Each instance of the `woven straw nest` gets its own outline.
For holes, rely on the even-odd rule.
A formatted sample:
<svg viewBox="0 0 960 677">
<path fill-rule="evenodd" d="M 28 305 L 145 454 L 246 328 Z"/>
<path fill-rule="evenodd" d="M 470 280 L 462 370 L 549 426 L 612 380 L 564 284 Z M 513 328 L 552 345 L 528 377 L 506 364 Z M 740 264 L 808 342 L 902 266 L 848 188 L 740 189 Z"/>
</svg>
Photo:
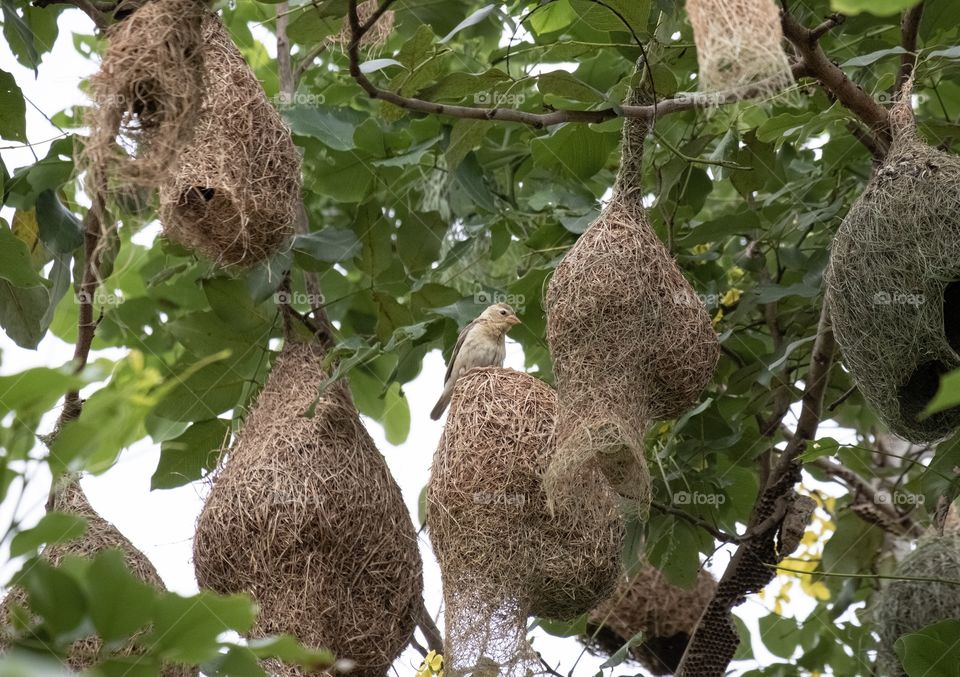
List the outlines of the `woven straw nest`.
<svg viewBox="0 0 960 677">
<path fill-rule="evenodd" d="M 145 582 L 161 590 L 165 589 L 163 582 L 151 562 L 118 530 L 94 511 L 83 492 L 76 478 L 71 478 L 55 493 L 52 510 L 84 517 L 87 521 L 87 529 L 79 539 L 49 546 L 43 552 L 42 557 L 54 565 L 59 565 L 65 556 L 93 557 L 102 551 L 113 548 L 121 551 L 131 572 Z M 94 635 L 73 642 L 65 663 L 71 670 L 82 671 L 98 665 L 98 655 L 102 647 L 102 640 Z M 7 625 L 11 605 L 26 606 L 28 597 L 22 589 L 14 588 L 0 606 L 0 623 Z M 162 677 L 195 677 L 198 673 L 197 668 L 170 664 L 162 668 Z M 132 656 L 141 652 L 136 643 L 138 637 L 144 635 L 144 631 L 133 637 L 127 646 L 115 651 L 122 655 Z M 0 637 L 0 649 L 9 642 L 9 638 Z"/>
<path fill-rule="evenodd" d="M 285 246 L 293 232 L 295 219 L 300 206 L 300 158 L 287 128 L 233 42 L 221 21 L 214 14 L 207 14 L 203 21 L 203 55 L 206 71 L 207 86 L 192 140 L 180 152 L 173 177 L 160 188 L 160 214 L 165 236 L 200 253 L 222 266 L 250 266 L 267 258 Z"/>
<path fill-rule="evenodd" d="M 778 9 L 773 0 L 687 0 L 686 7 L 693 30 L 699 68 L 699 88 L 702 93 L 751 89 L 759 95 L 777 93 L 794 83 L 791 68 L 783 46 L 784 38 Z"/>
<path fill-rule="evenodd" d="M 539 665 L 526 643 L 526 619 L 530 614 L 566 620 L 585 612 L 609 594 L 621 569 L 620 553 L 624 527 L 613 494 L 595 469 L 578 475 L 576 500 L 550 515 L 541 479 L 555 450 L 552 435 L 557 408 L 554 390 L 534 377 L 504 368 L 472 369 L 458 379 L 447 421 L 434 460 L 428 490 L 428 531 L 440 564 L 445 598 L 446 640 L 445 660 L 448 674 L 466 674 L 485 663 L 498 675 L 523 675 L 526 668 Z"/>
<path fill-rule="evenodd" d="M 198 521 L 194 546 L 195 569 L 200 586 L 224 593 L 250 593 L 261 609 L 253 637 L 288 632 L 308 645 L 328 648 L 339 658 L 356 662 L 355 675 L 382 677 L 412 636 L 422 593 L 422 575 L 416 535 L 398 487 L 355 410 L 345 386 L 339 382 L 329 387 L 316 405 L 314 417 L 306 416 L 325 377 L 318 348 L 288 340 L 214 484 Z M 275 668 L 274 674 L 304 674 L 297 669 Z"/>
<path fill-rule="evenodd" d="M 395 22 L 395 13 L 391 10 L 386 10 L 377 22 L 363 37 L 360 42 L 361 48 L 377 49 L 381 47 L 386 43 L 393 31 Z M 378 0 L 366 0 L 357 6 L 357 15 L 361 24 L 368 22 L 380 4 Z M 340 32 L 328 38 L 330 42 L 346 48 L 351 39 L 351 35 L 349 23 L 349 17 L 345 17 Z"/>
<path fill-rule="evenodd" d="M 960 425 L 960 409 L 956 408 L 920 420 L 918 416 L 938 389 L 940 376 L 960 366 L 960 221 L 960 158 L 932 148 L 917 137 L 907 95 L 891 114 L 897 125 L 892 149 L 840 226 L 834 241 L 826 280 L 834 330 L 845 364 L 860 390 L 893 432 L 917 444 L 949 437 Z"/>
<path fill-rule="evenodd" d="M 85 161 L 93 175 L 94 183 L 105 186 L 109 179 L 136 186 L 156 187 L 168 176 L 180 147 L 192 136 L 204 89 L 203 58 L 201 52 L 201 20 L 206 7 L 204 0 L 152 0 L 107 30 L 108 43 L 99 72 L 90 80 L 90 96 L 94 104 L 87 117 L 90 134 L 85 146 Z"/>
<path fill-rule="evenodd" d="M 897 580 L 891 582 L 884 588 L 874 611 L 875 628 L 879 635 L 878 666 L 880 675 L 891 677 L 907 677 L 894 652 L 894 643 L 902 635 L 918 631 L 930 625 L 949 619 L 960 619 L 960 585 L 931 581 Z M 942 537 L 929 537 L 921 542 L 916 549 L 898 565 L 896 576 L 960 580 L 960 536 L 956 532 Z"/>
<path fill-rule="evenodd" d="M 631 656 L 653 674 L 660 675 L 674 674 L 700 617 L 716 590 L 716 582 L 707 570 L 701 570 L 695 586 L 689 590 L 671 584 L 659 570 L 647 563 L 642 563 L 632 576 L 622 576 L 613 594 L 589 613 L 587 631 L 583 638 L 593 653 L 611 656 L 637 634 L 643 633 L 641 643 L 631 648 Z"/>
<path fill-rule="evenodd" d="M 643 436 L 651 420 L 677 417 L 695 401 L 712 375 L 719 356 L 719 344 L 706 308 L 652 228 L 642 204 L 643 190 L 641 184 L 643 144 L 649 126 L 644 119 L 625 120 L 621 166 L 611 201 L 557 266 L 546 293 L 547 335 L 553 360 L 560 405 L 557 430 L 559 449 L 546 480 L 551 501 L 571 494 L 569 482 L 585 463 L 597 463 L 620 494 L 646 504 L 649 498 L 649 475 L 643 453 Z M 636 90 L 626 103 L 641 103 Z"/>
</svg>

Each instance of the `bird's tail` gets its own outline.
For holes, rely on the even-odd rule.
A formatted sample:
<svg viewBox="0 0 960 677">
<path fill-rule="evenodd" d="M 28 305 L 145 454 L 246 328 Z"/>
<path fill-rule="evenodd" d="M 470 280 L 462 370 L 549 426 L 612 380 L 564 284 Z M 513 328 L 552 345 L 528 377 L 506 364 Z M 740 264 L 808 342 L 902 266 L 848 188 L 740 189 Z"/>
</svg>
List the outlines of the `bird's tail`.
<svg viewBox="0 0 960 677">
<path fill-rule="evenodd" d="M 447 407 L 449 403 L 451 394 L 445 388 L 438 401 L 432 410 L 430 415 L 432 420 L 439 420 L 444 411 Z"/>
</svg>

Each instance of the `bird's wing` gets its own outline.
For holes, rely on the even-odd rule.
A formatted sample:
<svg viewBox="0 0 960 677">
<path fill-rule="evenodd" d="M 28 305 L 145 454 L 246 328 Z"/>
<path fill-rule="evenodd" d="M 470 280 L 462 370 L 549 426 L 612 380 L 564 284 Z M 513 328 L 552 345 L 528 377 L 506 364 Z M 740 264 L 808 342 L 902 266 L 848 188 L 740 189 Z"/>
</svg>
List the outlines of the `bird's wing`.
<svg viewBox="0 0 960 677">
<path fill-rule="evenodd" d="M 467 324 L 460 333 L 453 351 L 450 358 L 444 380 L 445 384 L 450 381 L 453 372 L 457 357 L 462 347 L 466 337 L 473 327 L 475 327 L 479 321 L 479 317 Z"/>
</svg>

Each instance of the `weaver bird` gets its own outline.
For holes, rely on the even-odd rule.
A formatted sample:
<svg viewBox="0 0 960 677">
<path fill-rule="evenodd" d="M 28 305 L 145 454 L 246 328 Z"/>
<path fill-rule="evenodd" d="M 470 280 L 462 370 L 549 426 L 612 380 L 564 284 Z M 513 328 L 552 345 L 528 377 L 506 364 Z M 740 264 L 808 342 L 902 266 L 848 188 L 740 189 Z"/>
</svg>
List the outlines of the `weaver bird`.
<svg viewBox="0 0 960 677">
<path fill-rule="evenodd" d="M 438 420 L 450 402 L 456 381 L 466 371 L 475 367 L 502 366 L 505 358 L 505 336 L 511 327 L 521 322 L 510 305 L 503 303 L 498 303 L 488 307 L 481 315 L 464 327 L 459 336 L 449 362 L 445 377 L 443 391 L 431 414 L 432 420 Z"/>
</svg>

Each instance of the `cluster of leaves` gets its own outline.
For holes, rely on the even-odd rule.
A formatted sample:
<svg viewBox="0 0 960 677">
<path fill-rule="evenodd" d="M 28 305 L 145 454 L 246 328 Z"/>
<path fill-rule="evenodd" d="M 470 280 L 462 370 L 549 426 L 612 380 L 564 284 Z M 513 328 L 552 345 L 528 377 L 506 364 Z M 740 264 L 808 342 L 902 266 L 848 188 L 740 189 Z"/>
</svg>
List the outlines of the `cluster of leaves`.
<svg viewBox="0 0 960 677">
<path fill-rule="evenodd" d="M 596 216 L 617 171 L 620 121 L 546 129 L 416 114 L 367 98 L 349 75 L 347 54 L 331 43 L 302 78 L 292 101 L 278 96 L 277 66 L 253 26 L 274 27 L 275 6 L 252 2 L 218 8 L 236 42 L 287 120 L 304 156 L 304 195 L 311 231 L 295 238 L 292 249 L 250 272 L 224 273 L 164 240 L 139 237 L 156 213 L 131 201 L 110 206 L 121 228 L 110 241 L 96 304 L 100 320 L 93 349 L 123 348 L 128 356 L 115 363 L 99 362 L 79 376 L 51 368 L 14 376 L 1 384 L 0 467 L 4 494 L 33 454 L 40 419 L 66 390 L 104 380 L 51 450 L 53 470 L 106 471 L 124 447 L 147 435 L 162 448 L 152 488 L 168 488 L 199 479 L 214 467 L 225 440 L 238 426 L 269 369 L 272 341 L 282 334 L 276 295 L 284 269 L 293 271 L 293 304 L 309 308 L 305 272 L 319 275 L 324 309 L 338 330 L 331 375 L 348 377 L 359 411 L 383 425 L 389 442 L 402 443 L 412 427 L 403 385 L 417 376 L 426 352 L 453 346 L 458 329 L 493 299 L 513 302 L 524 322 L 511 336 L 521 343 L 530 372 L 552 380 L 541 299 L 548 277 L 565 251 Z M 652 223 L 713 315 L 724 349 L 715 379 L 699 406 L 676 421 L 655 425 L 649 436 L 656 500 L 732 534 L 748 519 L 770 450 L 784 439 L 780 418 L 800 394 L 819 315 L 822 277 L 833 232 L 871 173 L 871 156 L 850 131 L 857 118 L 815 85 L 803 84 L 787 98 L 663 116 L 648 143 L 645 174 Z M 620 103 L 643 45 L 658 99 L 695 88 L 696 60 L 689 25 L 679 3 L 657 0 L 459 2 L 404 0 L 396 4 L 395 30 L 384 45 L 365 55 L 364 72 L 384 88 L 441 103 L 508 107 L 537 112 L 552 108 L 595 109 Z M 77 334 L 74 292 L 83 262 L 81 227 L 84 200 L 72 160 L 83 143 L 80 111 L 70 109 L 50 116 L 65 133 L 31 166 L 0 172 L 4 205 L 16 211 L 0 224 L 0 325 L 18 345 L 34 349 L 47 331 L 71 343 Z M 750 674 L 785 675 L 821 671 L 852 675 L 868 671 L 869 618 L 854 624 L 844 612 L 871 600 L 877 584 L 869 579 L 826 576 L 813 613 L 803 623 L 771 613 L 752 640 L 785 661 Z M 940 495 L 956 496 L 960 443 L 943 444 L 927 468 L 930 449 L 912 450 L 911 462 L 880 462 L 882 426 L 855 391 L 843 369 L 834 369 L 827 391 L 830 418 L 858 434 L 856 445 L 823 441 L 805 460 L 830 455 L 868 480 L 926 498 L 931 510 Z M 866 92 L 888 102 L 901 52 L 897 13 L 912 2 L 811 1 L 790 9 L 809 26 L 836 9 L 858 13 L 822 38 L 823 48 Z M 960 136 L 960 86 L 956 85 L 960 7 L 950 0 L 928 0 L 920 28 L 919 121 L 931 143 L 952 149 Z M 692 585 L 702 558 L 716 552 L 715 538 L 694 521 L 654 508 L 648 520 L 632 525 L 632 544 L 679 585 Z M 835 502 L 828 517 L 836 524 L 811 574 L 888 571 L 884 532 L 852 514 L 847 496 Z M 20 63 L 34 69 L 57 35 L 55 8 L 39 10 L 20 0 L 3 0 L 4 36 Z M 288 16 L 295 58 L 313 51 L 341 29 L 346 2 L 291 3 Z M 26 143 L 23 96 L 11 75 L 0 71 L 0 133 L 10 141 Z M 96 563 L 40 572 L 90 600 Z M 81 56 L 94 58 L 102 43 L 78 34 L 73 41 Z M 160 593 L 149 621 L 158 626 L 159 610 L 182 602 Z M 76 628 L 51 617 L 48 630 Z M 41 578 L 24 578 L 24 585 L 42 589 Z"/>
</svg>

